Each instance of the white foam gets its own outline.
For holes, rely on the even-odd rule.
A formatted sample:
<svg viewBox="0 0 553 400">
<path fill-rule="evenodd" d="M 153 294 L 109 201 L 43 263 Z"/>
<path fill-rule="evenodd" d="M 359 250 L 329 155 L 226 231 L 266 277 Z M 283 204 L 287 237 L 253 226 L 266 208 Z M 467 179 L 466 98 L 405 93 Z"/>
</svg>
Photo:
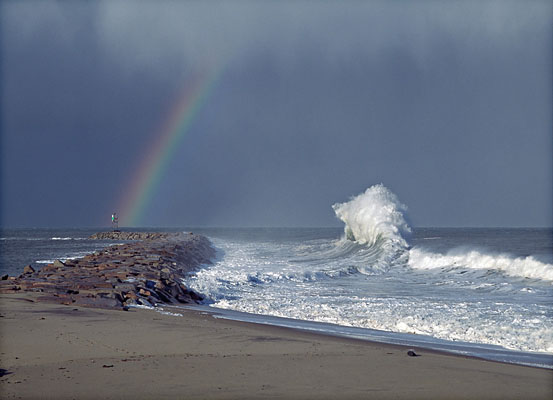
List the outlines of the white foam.
<svg viewBox="0 0 553 400">
<path fill-rule="evenodd" d="M 411 231 L 404 216 L 406 208 L 384 185 L 376 185 L 346 202 L 333 205 L 336 214 L 344 223 L 344 238 L 312 239 L 289 241 L 266 239 L 245 241 L 239 238 L 214 239 L 214 245 L 221 250 L 215 262 L 186 279 L 186 285 L 205 295 L 212 306 L 243 312 L 387 331 L 420 334 L 448 340 L 496 345 L 523 351 L 553 353 L 553 325 L 550 308 L 551 288 L 548 281 L 553 281 L 553 264 L 546 259 L 529 256 L 520 257 L 476 248 L 458 247 L 444 254 L 427 250 L 431 246 L 441 249 L 449 245 L 448 232 L 427 238 L 424 246 L 409 249 L 408 237 Z M 445 237 L 444 244 L 438 241 Z"/>
<path fill-rule="evenodd" d="M 47 240 L 44 238 L 34 238 L 16 237 L 0 237 L 0 241 L 13 241 L 17 240 L 22 241 L 34 241 Z"/>
<path fill-rule="evenodd" d="M 152 306 L 137 304 L 133 304 L 128 307 L 143 309 L 155 311 L 163 315 L 173 316 L 177 317 L 181 317 L 184 315 L 180 313 L 176 313 L 168 311 L 167 311 L 162 307 Z"/>
<path fill-rule="evenodd" d="M 390 190 L 380 184 L 368 188 L 364 193 L 351 198 L 347 203 L 337 203 L 332 206 L 338 218 L 344 222 L 346 238 L 371 246 L 383 239 L 396 245 L 406 248 L 408 244 L 403 236 L 411 234 L 411 230 L 406 221 L 403 214 L 407 209 Z"/>
<path fill-rule="evenodd" d="M 454 304 L 434 301 L 405 301 L 399 302 L 395 299 L 354 299 L 341 307 L 329 302 L 313 301 L 307 296 L 300 296 L 292 301 L 286 298 L 282 299 L 278 293 L 270 293 L 263 299 L 223 299 L 217 302 L 215 307 L 256 314 L 335 324 L 345 326 L 368 328 L 385 331 L 425 335 L 447 340 L 497 345 L 513 350 L 547 353 L 553 353 L 553 327 L 546 315 L 530 318 L 521 317 L 526 313 L 524 309 L 517 310 L 511 305 L 498 306 L 496 311 L 488 309 L 486 305 L 459 303 Z M 498 312 L 506 316 L 500 320 L 493 318 L 480 318 L 484 314 L 488 314 Z"/>
<path fill-rule="evenodd" d="M 53 259 L 47 259 L 34 261 L 38 264 L 50 264 L 57 260 L 64 262 L 70 260 L 79 259 L 84 257 L 87 255 L 94 253 L 94 251 L 87 251 L 83 252 L 80 252 Z"/>
<path fill-rule="evenodd" d="M 135 308 L 151 310 L 156 310 L 156 308 L 155 307 L 141 304 L 132 304 L 128 307 Z"/>
<path fill-rule="evenodd" d="M 411 268 L 428 270 L 435 269 L 471 269 L 500 271 L 510 276 L 537 279 L 553 281 L 553 265 L 536 260 L 533 256 L 521 257 L 514 257 L 508 254 L 502 253 L 488 253 L 483 250 L 473 249 L 465 247 L 456 247 L 447 252 L 445 255 L 426 251 L 420 248 L 414 248 L 409 251 L 409 260 L 408 264 Z"/>
<path fill-rule="evenodd" d="M 212 265 L 198 271 L 185 281 L 187 286 L 207 296 L 214 307 L 262 315 L 267 315 L 387 331 L 429 335 L 441 339 L 498 345 L 517 350 L 553 353 L 553 328 L 548 307 L 530 302 L 507 301 L 514 296 L 534 296 L 544 292 L 543 283 L 534 288 L 532 281 L 522 283 L 500 275 L 495 276 L 486 270 L 469 274 L 452 275 L 449 270 L 460 272 L 468 267 L 443 258 L 450 256 L 430 253 L 418 248 L 403 252 L 411 256 L 408 265 L 398 265 L 377 276 L 356 276 L 366 259 L 367 247 L 350 241 L 343 242 L 330 240 L 323 244 L 317 243 L 311 246 L 306 242 L 291 244 L 213 240 L 224 255 Z M 431 268 L 437 268 L 436 275 L 422 274 L 415 269 L 425 269 L 432 273 Z M 467 298 L 467 291 L 475 296 L 485 293 L 482 301 L 472 297 Z M 391 284 L 393 295 L 389 295 L 385 284 Z M 495 293 L 492 303 L 487 296 L 489 292 Z M 422 268 L 413 268 L 413 263 L 422 263 Z M 468 253 L 459 250 L 458 256 Z M 506 257 L 512 262 L 516 257 Z M 442 296 L 439 291 L 444 291 L 447 295 Z M 432 262 L 424 263 L 425 257 Z M 493 256 L 479 251 L 481 255 Z M 486 268 L 491 266 L 491 261 L 486 264 Z"/>
</svg>

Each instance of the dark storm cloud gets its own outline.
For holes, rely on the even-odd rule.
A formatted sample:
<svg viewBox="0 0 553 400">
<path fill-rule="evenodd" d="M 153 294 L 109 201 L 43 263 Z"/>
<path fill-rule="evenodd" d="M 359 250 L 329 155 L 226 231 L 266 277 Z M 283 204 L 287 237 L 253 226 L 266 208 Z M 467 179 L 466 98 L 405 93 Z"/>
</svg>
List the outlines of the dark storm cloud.
<svg viewBox="0 0 553 400">
<path fill-rule="evenodd" d="M 192 125 L 160 185 L 143 223 L 154 225 L 336 225 L 330 205 L 381 182 L 390 187 L 408 207 L 415 225 L 551 225 L 552 178 L 551 135 L 551 4 L 537 1 L 429 2 L 116 2 L 2 2 L 3 131 L 2 138 L 4 221 L 10 225 L 96 225 L 103 215 L 109 215 L 183 85 L 202 69 L 224 64 L 223 76 Z"/>
</svg>

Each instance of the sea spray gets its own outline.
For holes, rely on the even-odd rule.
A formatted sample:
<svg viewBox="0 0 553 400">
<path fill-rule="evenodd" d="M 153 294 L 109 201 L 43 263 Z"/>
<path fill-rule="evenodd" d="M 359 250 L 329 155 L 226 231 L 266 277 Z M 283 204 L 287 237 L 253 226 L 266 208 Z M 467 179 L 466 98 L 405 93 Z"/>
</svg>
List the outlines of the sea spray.
<svg viewBox="0 0 553 400">
<path fill-rule="evenodd" d="M 346 203 L 337 203 L 332 206 L 338 218 L 345 223 L 344 231 L 347 239 L 371 246 L 381 240 L 392 242 L 395 246 L 408 247 L 406 239 L 411 233 L 411 229 L 405 220 L 404 213 L 408 208 L 398 200 L 397 196 L 383 185 L 379 184 L 370 187 L 363 193 L 352 198 Z"/>
<path fill-rule="evenodd" d="M 370 187 L 363 193 L 351 198 L 348 202 L 335 204 L 332 206 L 338 218 L 344 222 L 344 242 L 353 242 L 363 248 L 361 252 L 365 253 L 366 264 L 356 268 L 359 272 L 371 274 L 380 271 L 384 271 L 399 264 L 404 266 L 407 262 L 409 245 L 407 239 L 411 233 L 411 229 L 405 220 L 404 213 L 408 208 L 398 200 L 397 196 L 383 185 L 379 184 Z M 345 248 L 350 246 L 346 243 L 341 243 Z"/>
</svg>

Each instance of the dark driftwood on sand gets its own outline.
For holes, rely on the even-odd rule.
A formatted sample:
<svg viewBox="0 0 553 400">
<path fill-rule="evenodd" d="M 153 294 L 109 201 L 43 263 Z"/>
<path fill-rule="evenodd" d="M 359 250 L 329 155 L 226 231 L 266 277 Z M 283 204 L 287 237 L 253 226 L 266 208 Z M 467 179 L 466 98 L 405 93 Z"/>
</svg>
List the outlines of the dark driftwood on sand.
<svg viewBox="0 0 553 400">
<path fill-rule="evenodd" d="M 117 232 L 107 232 L 93 235 L 92 239 L 141 240 L 135 242 L 112 246 L 79 259 L 75 259 L 62 262 L 58 260 L 35 272 L 31 266 L 24 267 L 24 273 L 17 277 L 3 277 L 0 283 L 0 293 L 12 293 L 22 291 L 42 292 L 44 296 L 39 296 L 38 300 L 64 304 L 104 308 L 126 309 L 130 305 L 148 305 L 197 302 L 201 300 L 201 296 L 184 286 L 179 280 L 203 264 L 209 263 L 215 253 L 208 239 L 201 235 L 177 233 Z"/>
</svg>

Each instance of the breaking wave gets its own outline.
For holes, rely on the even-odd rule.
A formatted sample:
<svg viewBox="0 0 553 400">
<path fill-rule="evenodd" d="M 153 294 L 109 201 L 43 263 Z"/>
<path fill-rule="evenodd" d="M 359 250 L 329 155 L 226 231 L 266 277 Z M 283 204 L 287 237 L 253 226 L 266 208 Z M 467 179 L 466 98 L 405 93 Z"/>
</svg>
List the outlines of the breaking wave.
<svg viewBox="0 0 553 400">
<path fill-rule="evenodd" d="M 409 260 L 408 264 L 412 269 L 427 270 L 473 270 L 494 271 L 501 272 L 509 276 L 553 281 L 553 265 L 538 260 L 532 256 L 521 257 L 517 257 L 504 253 L 489 253 L 484 250 L 464 247 L 456 247 L 443 254 L 428 252 L 423 249 L 417 248 L 411 249 L 409 253 Z"/>
<path fill-rule="evenodd" d="M 338 230 L 313 232 L 305 230 L 300 234 L 291 228 L 286 236 L 280 230 L 257 232 L 246 237 L 241 230 L 232 235 L 222 232 L 212 241 L 220 253 L 214 264 L 198 270 L 184 281 L 187 286 L 205 295 L 207 304 L 220 308 L 260 315 L 267 315 L 385 331 L 425 335 L 447 340 L 495 345 L 515 350 L 552 353 L 553 333 L 550 302 L 553 279 L 553 257 L 543 252 L 541 244 L 529 245 L 532 239 L 520 234 L 501 238 L 495 247 L 487 248 L 478 246 L 494 245 L 495 233 L 483 235 L 487 240 L 479 241 L 470 230 L 422 229 L 413 236 L 405 217 L 407 209 L 389 189 L 381 184 L 373 186 L 346 202 L 332 205 L 337 217 L 344 223 L 343 234 Z M 512 247 L 515 254 L 506 254 Z"/>
<path fill-rule="evenodd" d="M 541 261 L 530 255 L 523 257 L 517 257 L 504 253 L 496 253 L 485 250 L 459 246 L 450 250 L 445 254 L 431 252 L 419 247 L 409 248 L 408 238 L 411 234 L 411 229 L 405 219 L 406 206 L 399 201 L 396 195 L 380 183 L 368 188 L 365 192 L 351 198 L 348 202 L 334 204 L 333 208 L 338 218 L 344 222 L 344 239 L 329 253 L 321 253 L 320 257 L 335 258 L 343 257 L 356 260 L 355 272 L 368 273 L 397 266 L 406 266 L 418 270 L 462 271 L 473 270 L 491 271 L 517 277 L 553 281 L 553 264 Z M 425 240 L 440 238 L 432 237 Z"/>
<path fill-rule="evenodd" d="M 365 252 L 366 260 L 372 264 L 371 266 L 386 267 L 391 266 L 399 261 L 403 262 L 409 245 L 407 239 L 411 233 L 411 229 L 405 220 L 404 213 L 408 208 L 398 200 L 397 196 L 383 185 L 379 184 L 368 188 L 365 192 L 351 198 L 347 203 L 337 203 L 332 206 L 337 217 L 344 222 L 344 240 L 354 242 L 367 248 Z"/>
</svg>

